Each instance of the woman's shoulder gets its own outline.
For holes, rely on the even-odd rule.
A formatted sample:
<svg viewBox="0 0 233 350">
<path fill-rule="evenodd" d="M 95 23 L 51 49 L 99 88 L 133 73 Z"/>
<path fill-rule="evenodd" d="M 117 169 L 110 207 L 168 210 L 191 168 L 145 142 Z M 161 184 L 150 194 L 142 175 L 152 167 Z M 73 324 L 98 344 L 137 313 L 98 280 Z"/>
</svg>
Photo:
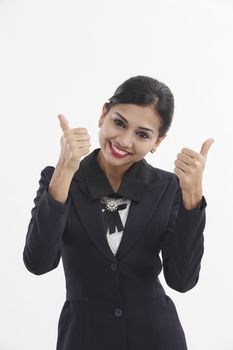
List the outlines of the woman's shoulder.
<svg viewBox="0 0 233 350">
<path fill-rule="evenodd" d="M 158 178 L 162 181 L 168 181 L 177 183 L 178 182 L 178 178 L 176 174 L 170 171 L 160 168 L 154 166 L 145 161 L 144 163 L 146 167 L 147 171 L 150 175 L 151 178 L 156 177 Z"/>
</svg>

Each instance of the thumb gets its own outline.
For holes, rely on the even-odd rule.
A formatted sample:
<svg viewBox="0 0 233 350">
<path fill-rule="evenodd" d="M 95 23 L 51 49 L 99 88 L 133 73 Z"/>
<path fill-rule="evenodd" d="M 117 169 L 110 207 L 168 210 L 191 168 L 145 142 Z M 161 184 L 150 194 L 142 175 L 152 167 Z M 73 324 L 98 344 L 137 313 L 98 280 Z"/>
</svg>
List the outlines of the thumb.
<svg viewBox="0 0 233 350">
<path fill-rule="evenodd" d="M 58 118 L 60 122 L 60 125 L 64 133 L 64 131 L 70 129 L 69 123 L 67 119 L 64 115 L 60 114 L 59 113 Z"/>
<path fill-rule="evenodd" d="M 208 152 L 211 145 L 215 140 L 213 138 L 209 138 L 211 139 L 208 139 L 202 144 L 200 153 L 202 156 L 207 157 Z"/>
</svg>

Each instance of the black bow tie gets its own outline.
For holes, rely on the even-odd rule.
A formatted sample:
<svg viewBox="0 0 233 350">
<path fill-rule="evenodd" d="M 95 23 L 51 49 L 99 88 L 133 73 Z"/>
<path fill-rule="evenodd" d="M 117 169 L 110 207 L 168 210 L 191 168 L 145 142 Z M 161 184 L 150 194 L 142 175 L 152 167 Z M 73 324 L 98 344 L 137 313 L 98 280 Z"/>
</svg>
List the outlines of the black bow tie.
<svg viewBox="0 0 233 350">
<path fill-rule="evenodd" d="M 109 229 L 109 234 L 111 234 L 115 232 L 115 230 L 116 226 L 119 232 L 123 230 L 123 227 L 119 213 L 119 210 L 125 209 L 127 206 L 127 204 L 117 204 L 115 200 L 117 198 L 122 198 L 117 193 L 109 196 L 108 195 L 109 201 L 105 203 L 101 203 L 102 208 L 106 210 L 103 212 L 103 216 L 106 229 L 110 228 Z"/>
</svg>

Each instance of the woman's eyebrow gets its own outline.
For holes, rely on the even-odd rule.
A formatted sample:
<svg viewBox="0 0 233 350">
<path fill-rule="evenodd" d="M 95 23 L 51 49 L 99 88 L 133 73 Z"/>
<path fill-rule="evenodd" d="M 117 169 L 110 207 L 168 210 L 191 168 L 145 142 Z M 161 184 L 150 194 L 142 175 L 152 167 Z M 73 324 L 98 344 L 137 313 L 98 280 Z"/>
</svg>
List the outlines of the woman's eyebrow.
<svg viewBox="0 0 233 350">
<path fill-rule="evenodd" d="M 118 112 L 113 112 L 116 114 L 121 118 L 128 124 L 128 121 L 124 118 L 126 117 L 122 117 L 124 116 L 122 115 Z M 140 129 L 146 130 L 147 131 L 151 131 L 154 135 L 155 132 L 151 129 L 143 127 L 137 127 Z"/>
</svg>

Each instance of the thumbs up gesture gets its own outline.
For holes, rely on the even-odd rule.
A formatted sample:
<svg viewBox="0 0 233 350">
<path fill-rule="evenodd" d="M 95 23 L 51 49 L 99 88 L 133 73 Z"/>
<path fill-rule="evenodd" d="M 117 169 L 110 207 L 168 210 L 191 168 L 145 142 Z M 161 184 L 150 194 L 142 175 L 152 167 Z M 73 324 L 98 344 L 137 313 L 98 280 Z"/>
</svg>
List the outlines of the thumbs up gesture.
<svg viewBox="0 0 233 350">
<path fill-rule="evenodd" d="M 60 140 L 61 150 L 59 160 L 59 164 L 64 167 L 75 172 L 78 170 L 80 163 L 81 157 L 86 155 L 90 152 L 90 148 L 91 144 L 90 141 L 90 137 L 88 133 L 86 128 L 70 128 L 69 123 L 66 117 L 60 114 L 59 113 L 58 117 L 63 134 Z"/>
<path fill-rule="evenodd" d="M 201 147 L 200 153 L 194 151 L 188 148 L 183 148 L 179 154 L 178 152 L 177 158 L 174 163 L 175 164 L 174 173 L 178 176 L 183 197 L 183 201 L 184 205 L 187 209 L 192 209 L 196 207 L 200 202 L 202 198 L 202 179 L 203 173 L 207 159 L 208 152 L 211 145 L 214 141 L 214 139 L 210 138 L 203 143 Z"/>
</svg>

